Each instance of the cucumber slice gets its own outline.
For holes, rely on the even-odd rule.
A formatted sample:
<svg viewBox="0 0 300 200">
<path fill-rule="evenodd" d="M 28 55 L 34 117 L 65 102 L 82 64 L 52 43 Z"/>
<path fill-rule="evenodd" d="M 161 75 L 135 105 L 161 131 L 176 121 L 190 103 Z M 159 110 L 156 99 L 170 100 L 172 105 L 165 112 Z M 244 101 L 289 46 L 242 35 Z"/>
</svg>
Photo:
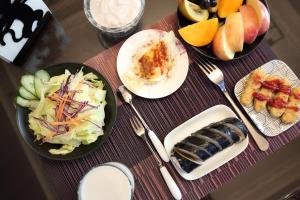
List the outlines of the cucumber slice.
<svg viewBox="0 0 300 200">
<path fill-rule="evenodd" d="M 28 100 L 23 98 L 19 96 L 17 96 L 16 101 L 17 104 L 22 107 L 35 108 L 38 106 L 39 102 L 40 101 L 34 100 Z"/>
<path fill-rule="evenodd" d="M 21 78 L 21 83 L 24 88 L 28 91 L 34 95 L 36 95 L 36 93 L 34 85 L 34 81 L 35 77 L 32 75 L 23 75 Z"/>
<path fill-rule="evenodd" d="M 48 72 L 44 70 L 40 70 L 36 72 L 35 75 L 34 87 L 35 87 L 36 94 L 40 99 L 41 97 L 42 89 L 44 85 L 45 84 L 50 80 L 50 76 Z"/>
<path fill-rule="evenodd" d="M 42 82 L 46 83 L 47 82 L 50 80 L 50 76 L 48 72 L 44 70 L 40 70 L 35 73 L 35 77 L 37 77 L 42 80 Z"/>
<path fill-rule="evenodd" d="M 37 77 L 35 77 L 34 84 L 35 90 L 38 98 L 41 98 L 42 89 L 44 86 L 44 85 L 41 79 Z"/>
<path fill-rule="evenodd" d="M 29 100 L 37 100 L 37 97 L 35 96 L 27 90 L 22 86 L 19 88 L 19 93 L 22 98 Z"/>
</svg>

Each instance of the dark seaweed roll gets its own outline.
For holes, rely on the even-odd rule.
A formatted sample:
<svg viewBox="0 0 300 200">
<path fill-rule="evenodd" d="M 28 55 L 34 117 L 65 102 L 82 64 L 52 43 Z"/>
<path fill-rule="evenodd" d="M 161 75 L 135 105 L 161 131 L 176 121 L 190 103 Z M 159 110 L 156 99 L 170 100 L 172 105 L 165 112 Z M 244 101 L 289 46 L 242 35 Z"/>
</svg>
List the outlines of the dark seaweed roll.
<svg viewBox="0 0 300 200">
<path fill-rule="evenodd" d="M 224 123 L 220 124 L 222 123 L 218 124 L 215 125 L 211 126 L 210 127 L 210 128 L 218 130 L 223 133 L 229 136 L 233 141 L 233 142 L 237 142 L 240 141 L 240 137 L 232 130 L 233 129 L 227 126 Z"/>
<path fill-rule="evenodd" d="M 187 151 L 194 154 L 194 155 L 198 156 L 201 160 L 205 160 L 211 156 L 213 154 L 210 154 L 206 149 L 204 145 L 204 147 L 198 146 L 197 148 L 197 146 L 187 142 L 183 141 L 175 145 L 176 148 Z"/>
<path fill-rule="evenodd" d="M 213 155 L 221 150 L 222 150 L 222 148 L 217 142 L 206 140 L 206 139 L 201 137 L 197 137 L 197 135 L 195 136 L 191 136 L 187 137 L 184 141 L 192 144 L 197 146 L 201 146 L 201 144 L 207 144 L 203 147 L 212 155 Z"/>
<path fill-rule="evenodd" d="M 188 137 L 181 141 L 175 145 L 172 151 L 172 158 L 176 160 L 176 165 L 179 165 L 185 172 L 189 173 L 202 164 L 208 159 L 224 149 L 236 143 L 243 141 L 247 136 L 248 130 L 241 120 L 234 118 L 228 118 L 223 120 L 209 125 L 193 133 Z"/>
<path fill-rule="evenodd" d="M 239 119 L 235 118 L 228 118 L 222 121 L 225 125 L 226 125 L 232 128 L 240 138 L 240 140 L 242 140 L 246 138 L 248 134 L 248 130 L 244 123 Z"/>
<path fill-rule="evenodd" d="M 233 140 L 228 136 L 222 132 L 216 129 L 207 128 L 203 128 L 195 133 L 195 135 L 199 134 L 204 136 L 209 137 L 214 140 L 224 149 L 229 146 L 233 143 Z"/>
<path fill-rule="evenodd" d="M 191 160 L 188 160 L 181 156 L 176 152 L 174 152 L 173 155 L 178 162 L 178 163 L 183 170 L 188 173 L 189 173 L 199 166 L 199 165 L 195 163 L 190 161 Z"/>
</svg>

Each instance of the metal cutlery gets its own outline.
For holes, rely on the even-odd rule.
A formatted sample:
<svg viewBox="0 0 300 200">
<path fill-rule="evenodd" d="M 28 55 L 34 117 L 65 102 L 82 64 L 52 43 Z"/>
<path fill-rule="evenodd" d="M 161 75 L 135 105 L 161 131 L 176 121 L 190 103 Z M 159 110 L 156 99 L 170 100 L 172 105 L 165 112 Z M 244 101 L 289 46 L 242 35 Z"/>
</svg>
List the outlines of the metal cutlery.
<svg viewBox="0 0 300 200">
<path fill-rule="evenodd" d="M 261 135 L 258 132 L 249 121 L 234 102 L 232 98 L 230 96 L 226 89 L 225 84 L 223 72 L 214 64 L 208 60 L 204 58 L 199 58 L 195 57 L 196 61 L 196 63 L 200 68 L 201 70 L 210 80 L 212 82 L 219 87 L 236 112 L 241 119 L 245 124 L 260 150 L 265 151 L 269 148 L 269 144 L 267 140 Z"/>
<path fill-rule="evenodd" d="M 162 163 L 159 157 L 152 147 L 150 143 L 149 143 L 145 134 L 145 129 L 144 127 L 138 119 L 135 116 L 129 120 L 133 129 L 137 136 L 141 137 L 146 143 L 148 147 L 154 156 L 160 169 L 161 174 L 169 189 L 171 193 L 175 199 L 181 199 L 182 197 L 181 191 L 180 190 L 176 183 L 166 168 Z"/>
<path fill-rule="evenodd" d="M 122 96 L 125 102 L 129 104 L 135 112 L 145 128 L 150 139 L 156 150 L 160 156 L 165 162 L 169 162 L 169 158 L 163 145 L 155 133 L 151 130 L 147 124 L 143 119 L 141 115 L 138 110 L 137 110 L 133 104 L 132 100 L 133 98 L 131 93 L 127 90 L 125 86 L 120 86 L 118 89 Z"/>
</svg>

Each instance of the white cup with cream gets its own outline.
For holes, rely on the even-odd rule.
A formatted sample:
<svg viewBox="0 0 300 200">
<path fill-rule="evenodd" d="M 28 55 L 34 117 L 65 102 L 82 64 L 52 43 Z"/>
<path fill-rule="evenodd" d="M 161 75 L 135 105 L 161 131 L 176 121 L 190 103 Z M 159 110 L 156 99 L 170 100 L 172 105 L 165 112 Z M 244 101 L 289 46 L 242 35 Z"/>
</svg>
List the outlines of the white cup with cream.
<svg viewBox="0 0 300 200">
<path fill-rule="evenodd" d="M 101 34 L 107 38 L 114 39 L 125 38 L 129 36 L 134 33 L 137 28 L 144 11 L 145 0 L 125 0 L 127 1 L 121 0 L 84 0 L 84 10 L 87 17 L 90 23 L 99 30 Z"/>
<path fill-rule="evenodd" d="M 78 200 L 97 200 L 101 199 L 110 200 L 130 200 L 133 198 L 134 188 L 135 187 L 134 182 L 134 177 L 130 170 L 123 164 L 116 162 L 109 162 L 94 168 L 89 171 L 83 178 L 80 182 L 78 190 Z"/>
</svg>

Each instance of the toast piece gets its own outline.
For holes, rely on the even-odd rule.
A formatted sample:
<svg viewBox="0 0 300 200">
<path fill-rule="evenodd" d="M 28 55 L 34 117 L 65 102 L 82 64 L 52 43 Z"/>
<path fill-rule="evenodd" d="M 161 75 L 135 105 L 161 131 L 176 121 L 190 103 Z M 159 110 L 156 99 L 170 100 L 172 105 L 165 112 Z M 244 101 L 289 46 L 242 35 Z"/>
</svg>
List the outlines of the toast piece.
<svg viewBox="0 0 300 200">
<path fill-rule="evenodd" d="M 268 101 L 272 98 L 274 90 L 268 87 L 262 86 L 260 90 L 256 93 L 253 95 L 255 96 L 254 103 L 254 109 L 256 112 L 260 112 L 265 109 L 266 109 Z M 271 82 L 276 81 L 281 78 L 280 77 L 275 75 L 271 75 L 267 77 L 266 76 L 265 83 L 273 83 Z"/>
<path fill-rule="evenodd" d="M 251 105 L 253 102 L 253 93 L 257 91 L 261 86 L 261 82 L 263 82 L 266 76 L 266 74 L 260 69 L 256 69 L 250 74 L 249 78 L 246 83 L 244 87 L 244 89 L 241 95 L 240 101 L 242 105 L 247 106 Z"/>
<path fill-rule="evenodd" d="M 275 95 L 273 100 L 270 101 L 268 105 L 268 109 L 270 113 L 273 117 L 278 118 L 282 116 L 286 109 L 287 104 L 291 93 L 291 84 L 287 79 L 283 78 L 282 79 L 282 83 L 278 91 Z"/>
<path fill-rule="evenodd" d="M 289 99 L 288 103 L 287 108 L 284 113 L 281 117 L 282 122 L 285 123 L 292 123 L 296 121 L 299 115 L 300 99 L 300 87 L 299 87 L 292 89 L 292 92 L 289 98 Z"/>
</svg>

